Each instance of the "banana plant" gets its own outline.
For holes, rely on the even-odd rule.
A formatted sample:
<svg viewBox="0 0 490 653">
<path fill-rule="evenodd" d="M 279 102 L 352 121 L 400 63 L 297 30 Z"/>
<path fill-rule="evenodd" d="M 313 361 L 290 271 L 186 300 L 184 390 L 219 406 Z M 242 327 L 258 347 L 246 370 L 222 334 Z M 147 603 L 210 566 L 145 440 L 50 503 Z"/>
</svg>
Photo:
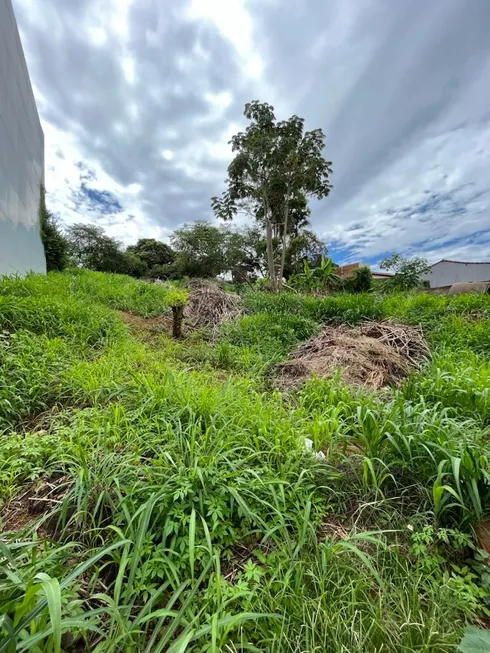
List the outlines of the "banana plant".
<svg viewBox="0 0 490 653">
<path fill-rule="evenodd" d="M 320 263 L 317 267 L 312 268 L 308 260 L 304 260 L 303 265 L 303 272 L 296 275 L 292 281 L 294 286 L 300 290 L 308 292 L 319 292 L 332 290 L 339 286 L 340 278 L 336 273 L 332 259 L 322 255 Z"/>
</svg>

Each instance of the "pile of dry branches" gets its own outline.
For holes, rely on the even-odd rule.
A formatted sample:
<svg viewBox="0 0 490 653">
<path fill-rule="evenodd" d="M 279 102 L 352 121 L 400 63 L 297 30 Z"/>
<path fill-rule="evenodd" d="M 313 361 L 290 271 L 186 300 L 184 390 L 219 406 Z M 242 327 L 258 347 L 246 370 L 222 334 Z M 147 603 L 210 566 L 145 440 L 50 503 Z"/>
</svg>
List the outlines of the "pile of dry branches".
<svg viewBox="0 0 490 653">
<path fill-rule="evenodd" d="M 209 327 L 215 328 L 224 322 L 234 319 L 242 313 L 241 305 L 241 298 L 236 294 L 227 292 L 214 282 L 203 280 L 195 279 L 188 282 L 189 294 L 189 299 L 184 311 L 184 316 L 188 325 L 194 328 Z"/>
<path fill-rule="evenodd" d="M 392 323 L 380 323 L 370 322 L 357 327 L 350 327 L 346 325 L 325 327 L 321 334 L 304 343 L 294 352 L 289 361 L 279 367 L 280 383 L 283 387 L 290 387 L 311 376 L 332 377 L 338 372 L 345 383 L 377 389 L 387 386 L 396 385 L 429 354 L 429 350 L 419 330 Z"/>
<path fill-rule="evenodd" d="M 421 362 L 430 358 L 430 350 L 428 345 L 423 336 L 421 328 L 400 324 L 391 321 L 377 322 L 372 321 L 362 324 L 359 328 L 360 333 L 365 336 L 376 339 L 387 345 L 406 358 L 414 366 L 418 366 Z"/>
</svg>

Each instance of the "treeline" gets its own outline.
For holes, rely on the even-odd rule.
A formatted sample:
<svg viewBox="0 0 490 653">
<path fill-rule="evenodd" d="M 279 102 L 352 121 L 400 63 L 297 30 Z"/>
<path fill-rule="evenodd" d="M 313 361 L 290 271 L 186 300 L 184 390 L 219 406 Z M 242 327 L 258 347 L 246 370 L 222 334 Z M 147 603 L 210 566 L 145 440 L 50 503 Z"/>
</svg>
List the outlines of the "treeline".
<svg viewBox="0 0 490 653">
<path fill-rule="evenodd" d="M 228 225 L 216 226 L 202 219 L 175 230 L 170 239 L 170 244 L 151 238 L 140 239 L 133 245 L 126 247 L 119 241 L 111 237 L 100 226 L 79 223 L 62 229 L 56 218 L 48 211 L 44 210 L 41 222 L 48 270 L 60 270 L 70 266 L 82 267 L 96 271 L 126 274 L 136 277 L 171 279 L 186 277 L 212 278 L 227 273 L 237 282 L 256 279 L 265 276 L 267 268 L 266 241 L 259 227 L 232 228 Z M 284 275 L 286 279 L 303 271 L 305 261 L 313 267 L 320 265 L 321 259 L 327 252 L 326 244 L 315 234 L 304 226 L 290 236 L 285 257 Z"/>
</svg>

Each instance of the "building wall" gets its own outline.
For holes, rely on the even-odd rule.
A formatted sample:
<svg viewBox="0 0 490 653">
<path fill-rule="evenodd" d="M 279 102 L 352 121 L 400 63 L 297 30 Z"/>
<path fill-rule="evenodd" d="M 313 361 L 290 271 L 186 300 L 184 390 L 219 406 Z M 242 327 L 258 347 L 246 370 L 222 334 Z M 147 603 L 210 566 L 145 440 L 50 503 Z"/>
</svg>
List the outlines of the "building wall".
<svg viewBox="0 0 490 653">
<path fill-rule="evenodd" d="M 0 274 L 22 274 L 29 271 L 42 272 L 46 270 L 44 252 L 40 236 L 38 215 L 40 187 L 44 180 L 44 137 L 38 115 L 27 68 L 13 11 L 11 0 L 0 0 Z"/>
<path fill-rule="evenodd" d="M 450 286 L 454 283 L 461 282 L 467 282 L 486 281 L 490 280 L 490 263 L 471 263 L 442 261 L 433 265 L 430 272 L 422 276 L 423 280 L 428 280 L 431 288 L 438 288 L 444 286 Z"/>
</svg>

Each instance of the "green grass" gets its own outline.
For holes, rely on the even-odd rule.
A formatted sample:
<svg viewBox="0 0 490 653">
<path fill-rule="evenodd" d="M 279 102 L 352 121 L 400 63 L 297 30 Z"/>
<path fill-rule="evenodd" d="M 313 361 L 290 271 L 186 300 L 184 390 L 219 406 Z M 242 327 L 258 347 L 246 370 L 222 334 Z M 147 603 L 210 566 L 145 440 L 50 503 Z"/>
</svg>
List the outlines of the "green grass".
<svg viewBox="0 0 490 653">
<path fill-rule="evenodd" d="M 152 286 L 124 277 L 71 270 L 64 274 L 0 280 L 0 494 L 6 522 L 0 545 L 0 651 L 273 651 L 282 652 L 455 651 L 464 629 L 489 610 L 489 573 L 471 528 L 489 512 L 489 298 L 472 296 L 450 298 L 426 295 L 305 297 L 295 294 L 248 293 L 244 301 L 250 313 L 223 327 L 215 343 L 194 336 L 177 344 L 164 334 L 145 343 L 129 332 L 113 308 L 145 316 L 158 315 L 186 296 L 169 286 Z M 310 380 L 301 391 L 285 395 L 273 389 L 270 368 L 320 328 L 322 321 L 353 323 L 382 316 L 422 325 L 433 347 L 434 359 L 399 388 L 379 395 L 343 386 L 338 380 Z M 321 461 L 304 448 L 305 437 L 326 455 Z"/>
</svg>

